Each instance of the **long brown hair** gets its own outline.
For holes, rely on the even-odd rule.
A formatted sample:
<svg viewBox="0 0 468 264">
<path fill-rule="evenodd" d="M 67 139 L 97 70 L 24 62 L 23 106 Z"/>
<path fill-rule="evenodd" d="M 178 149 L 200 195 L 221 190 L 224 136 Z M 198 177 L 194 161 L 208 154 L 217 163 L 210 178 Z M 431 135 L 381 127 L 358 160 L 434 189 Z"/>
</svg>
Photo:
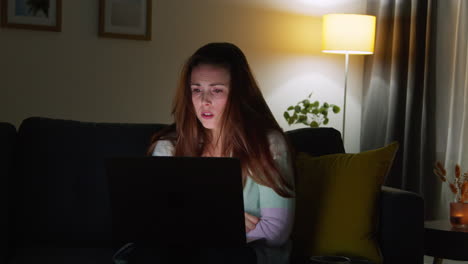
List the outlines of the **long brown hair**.
<svg viewBox="0 0 468 264">
<path fill-rule="evenodd" d="M 284 197 L 292 197 L 292 180 L 281 174 L 273 159 L 268 138 L 268 134 L 273 131 L 280 133 L 286 141 L 285 135 L 273 116 L 254 78 L 246 58 L 242 51 L 236 46 L 230 43 L 210 43 L 198 49 L 187 61 L 182 69 L 180 81 L 174 98 L 172 113 L 175 120 L 174 124 L 154 135 L 148 153 L 152 154 L 158 140 L 162 139 L 171 140 L 175 146 L 175 156 L 201 156 L 206 145 L 201 142 L 210 142 L 210 135 L 197 118 L 192 101 L 192 96 L 190 87 L 191 75 L 193 68 L 199 65 L 204 64 L 225 68 L 230 74 L 230 88 L 227 102 L 222 117 L 220 130 L 223 144 L 222 155 L 235 157 L 241 160 L 243 183 L 248 175 L 257 183 L 272 188 L 275 192 Z"/>
</svg>

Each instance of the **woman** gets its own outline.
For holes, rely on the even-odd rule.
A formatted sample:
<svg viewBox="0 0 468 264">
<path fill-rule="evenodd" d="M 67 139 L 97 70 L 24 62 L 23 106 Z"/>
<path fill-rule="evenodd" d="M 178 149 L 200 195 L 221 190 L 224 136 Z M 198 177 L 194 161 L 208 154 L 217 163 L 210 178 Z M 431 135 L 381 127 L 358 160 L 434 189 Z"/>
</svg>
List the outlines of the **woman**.
<svg viewBox="0 0 468 264">
<path fill-rule="evenodd" d="M 210 43 L 197 50 L 187 61 L 182 71 L 181 78 L 175 97 L 172 113 L 175 119 L 175 124 L 154 135 L 148 153 L 157 156 L 234 157 L 240 159 L 242 170 L 246 234 L 249 241 L 259 240 L 248 244 L 250 249 L 254 254 L 244 254 L 247 259 L 242 263 L 288 263 L 290 247 L 289 237 L 292 227 L 294 211 L 293 173 L 289 148 L 284 134 L 271 113 L 252 74 L 245 56 L 239 48 L 229 43 Z"/>
</svg>

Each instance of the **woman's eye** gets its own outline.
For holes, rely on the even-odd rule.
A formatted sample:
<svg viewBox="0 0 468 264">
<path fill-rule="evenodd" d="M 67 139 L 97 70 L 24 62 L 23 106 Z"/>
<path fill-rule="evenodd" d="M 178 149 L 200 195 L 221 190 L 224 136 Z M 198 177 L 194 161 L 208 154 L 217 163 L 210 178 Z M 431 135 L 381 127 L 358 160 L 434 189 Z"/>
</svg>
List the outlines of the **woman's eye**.
<svg viewBox="0 0 468 264">
<path fill-rule="evenodd" d="M 217 93 L 221 93 L 224 91 L 221 89 L 214 89 L 214 93 L 219 94 Z"/>
<path fill-rule="evenodd" d="M 192 88 L 192 93 L 199 93 L 201 90 L 198 88 Z"/>
</svg>

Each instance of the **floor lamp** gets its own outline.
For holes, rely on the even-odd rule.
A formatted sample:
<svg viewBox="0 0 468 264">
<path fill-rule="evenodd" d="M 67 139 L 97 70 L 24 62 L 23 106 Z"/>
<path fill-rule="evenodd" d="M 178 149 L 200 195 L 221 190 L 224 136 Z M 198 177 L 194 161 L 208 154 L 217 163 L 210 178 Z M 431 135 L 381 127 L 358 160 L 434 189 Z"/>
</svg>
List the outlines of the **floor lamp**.
<svg viewBox="0 0 468 264">
<path fill-rule="evenodd" d="M 349 65 L 349 55 L 366 55 L 373 54 L 374 50 L 375 30 L 376 17 L 368 15 L 346 14 L 329 14 L 323 16 L 322 27 L 322 52 L 326 53 L 345 54 L 345 72 L 344 91 L 343 114 L 342 137 L 344 143 L 345 137 L 346 104 L 347 90 L 347 82 Z"/>
</svg>

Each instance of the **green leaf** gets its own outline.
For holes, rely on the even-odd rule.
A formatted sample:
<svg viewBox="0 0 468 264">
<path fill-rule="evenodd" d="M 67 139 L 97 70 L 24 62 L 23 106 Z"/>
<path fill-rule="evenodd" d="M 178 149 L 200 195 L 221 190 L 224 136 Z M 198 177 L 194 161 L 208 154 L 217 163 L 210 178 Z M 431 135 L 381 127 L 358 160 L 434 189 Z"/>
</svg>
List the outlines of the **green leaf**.
<svg viewBox="0 0 468 264">
<path fill-rule="evenodd" d="M 297 122 L 296 121 L 298 118 L 298 116 L 296 115 L 292 117 L 293 122 Z"/>
<path fill-rule="evenodd" d="M 324 108 L 329 108 L 329 104 L 325 102 L 323 105 Z"/>
<path fill-rule="evenodd" d="M 302 101 L 302 102 L 304 106 L 304 107 L 308 107 L 310 105 L 310 101 L 306 99 Z"/>
<path fill-rule="evenodd" d="M 290 125 L 294 123 L 297 118 L 297 115 L 295 114 L 289 118 L 288 123 Z"/>
<path fill-rule="evenodd" d="M 295 122 L 296 121 L 298 117 L 297 114 L 294 114 L 290 119 L 291 124 Z"/>
<path fill-rule="evenodd" d="M 296 111 L 294 112 L 300 112 L 301 111 L 301 107 L 298 105 L 297 105 L 294 110 Z"/>
<path fill-rule="evenodd" d="M 319 110 L 317 109 L 313 109 L 312 112 L 312 114 L 317 115 L 319 112 Z"/>
<path fill-rule="evenodd" d="M 294 106 L 290 106 L 286 109 L 289 111 L 294 109 Z"/>
<path fill-rule="evenodd" d="M 298 121 L 301 122 L 303 122 L 307 120 L 307 116 L 306 115 L 303 115 L 299 116 L 299 117 Z"/>
<path fill-rule="evenodd" d="M 313 106 L 318 107 L 319 105 L 319 101 L 315 101 L 313 104 Z"/>
<path fill-rule="evenodd" d="M 313 121 L 310 123 L 310 127 L 319 127 L 319 124 L 315 121 Z"/>
<path fill-rule="evenodd" d="M 333 111 L 335 114 L 340 112 L 340 107 L 335 105 L 334 104 L 332 111 L 333 109 Z"/>
<path fill-rule="evenodd" d="M 289 120 L 290 116 L 290 115 L 286 110 L 284 113 L 284 117 L 286 120 L 287 122 Z"/>
<path fill-rule="evenodd" d="M 329 119 L 327 118 L 326 117 L 323 123 L 325 125 L 327 125 L 329 123 Z"/>
<path fill-rule="evenodd" d="M 326 109 L 322 109 L 321 113 L 322 115 L 327 116 L 328 112 Z"/>
</svg>

